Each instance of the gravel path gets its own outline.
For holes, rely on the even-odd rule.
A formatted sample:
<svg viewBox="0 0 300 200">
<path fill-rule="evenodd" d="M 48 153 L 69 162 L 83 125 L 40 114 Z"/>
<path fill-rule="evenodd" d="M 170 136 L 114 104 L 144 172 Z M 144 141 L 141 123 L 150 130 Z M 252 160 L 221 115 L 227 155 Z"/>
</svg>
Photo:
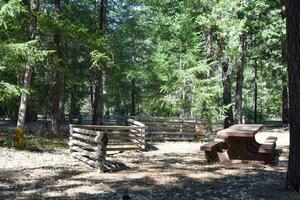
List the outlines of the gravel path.
<svg viewBox="0 0 300 200">
<path fill-rule="evenodd" d="M 257 135 L 257 140 L 262 140 L 268 136 L 273 135 L 279 137 L 278 144 L 279 154 L 274 165 L 264 165 L 256 163 L 236 162 L 229 164 L 206 164 L 203 153 L 199 151 L 200 143 L 179 142 L 155 143 L 156 150 L 146 152 L 126 152 L 109 155 L 108 159 L 113 163 L 120 163 L 122 167 L 120 171 L 99 174 L 91 168 L 70 157 L 67 151 L 45 152 L 18 151 L 14 149 L 0 148 L 0 199 L 125 199 L 129 197 L 133 199 L 300 199 L 299 194 L 287 192 L 283 190 L 287 161 L 288 132 L 279 129 L 266 132 L 262 132 Z"/>
</svg>

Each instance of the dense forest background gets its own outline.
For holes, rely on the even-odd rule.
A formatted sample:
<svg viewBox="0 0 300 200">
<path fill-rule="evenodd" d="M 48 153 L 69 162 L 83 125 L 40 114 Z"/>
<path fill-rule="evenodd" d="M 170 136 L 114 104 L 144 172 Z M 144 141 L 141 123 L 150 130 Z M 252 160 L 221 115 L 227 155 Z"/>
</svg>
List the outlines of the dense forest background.
<svg viewBox="0 0 300 200">
<path fill-rule="evenodd" d="M 52 1 L 42 0 L 0 0 L 0 116 L 12 118 L 18 122 L 18 127 L 24 127 L 26 113 L 26 121 L 36 120 L 39 114 L 51 117 L 53 133 L 58 133 L 60 123 L 66 119 L 81 118 L 86 113 L 91 115 L 94 124 L 101 124 L 105 115 L 118 115 L 176 116 L 206 119 L 213 123 L 222 123 L 225 119 L 225 126 L 235 123 L 241 123 L 244 118 L 247 123 L 273 121 L 288 122 L 288 91 L 287 87 L 285 11 L 283 1 L 245 0 L 192 0 L 188 1 L 172 0 L 137 0 L 56 0 Z"/>
</svg>

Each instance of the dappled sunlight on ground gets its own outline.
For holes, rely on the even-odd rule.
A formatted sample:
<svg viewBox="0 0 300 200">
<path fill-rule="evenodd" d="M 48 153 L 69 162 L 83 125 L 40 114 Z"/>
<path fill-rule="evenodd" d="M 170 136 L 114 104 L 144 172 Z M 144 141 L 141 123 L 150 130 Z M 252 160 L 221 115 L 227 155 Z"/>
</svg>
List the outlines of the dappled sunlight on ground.
<svg viewBox="0 0 300 200">
<path fill-rule="evenodd" d="M 121 199 L 128 196 L 132 199 L 300 199 L 299 194 L 283 191 L 287 162 L 287 156 L 288 150 L 284 138 L 279 138 L 283 145 L 278 145 L 278 154 L 272 165 L 265 165 L 255 162 L 240 162 L 208 164 L 199 149 L 201 143 L 174 142 L 152 144 L 157 148 L 147 152 L 126 152 L 108 155 L 108 160 L 122 163 L 127 167 L 116 172 L 110 172 L 102 174 L 70 157 L 67 151 L 43 152 L 17 151 L 13 149 L 0 148 L 0 199 L 99 199 Z M 286 137 L 286 133 L 273 133 L 280 137 Z M 263 137 L 272 133 L 262 133 Z"/>
</svg>

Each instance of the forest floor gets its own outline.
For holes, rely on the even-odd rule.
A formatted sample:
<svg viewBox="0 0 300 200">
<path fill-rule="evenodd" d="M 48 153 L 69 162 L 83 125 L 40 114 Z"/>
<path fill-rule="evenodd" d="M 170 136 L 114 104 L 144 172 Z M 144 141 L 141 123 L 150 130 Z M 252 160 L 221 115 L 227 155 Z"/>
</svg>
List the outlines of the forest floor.
<svg viewBox="0 0 300 200">
<path fill-rule="evenodd" d="M 235 162 L 228 164 L 208 164 L 205 160 L 203 153 L 199 150 L 201 143 L 197 142 L 176 142 L 156 143 L 152 144 L 155 148 L 147 152 L 127 152 L 111 154 L 107 157 L 111 162 L 120 163 L 122 167 L 118 171 L 101 174 L 69 156 L 67 149 L 61 148 L 54 150 L 43 150 L 29 149 L 20 151 L 12 148 L 0 147 L 0 199 L 187 199 L 261 199 L 300 199 L 300 195 L 294 192 L 284 191 L 285 172 L 286 174 L 289 139 L 289 133 L 281 129 L 272 129 L 257 134 L 257 140 L 261 141 L 268 136 L 277 136 L 279 139 L 277 143 L 277 155 L 272 165 L 265 165 L 257 163 L 241 162 Z"/>
</svg>

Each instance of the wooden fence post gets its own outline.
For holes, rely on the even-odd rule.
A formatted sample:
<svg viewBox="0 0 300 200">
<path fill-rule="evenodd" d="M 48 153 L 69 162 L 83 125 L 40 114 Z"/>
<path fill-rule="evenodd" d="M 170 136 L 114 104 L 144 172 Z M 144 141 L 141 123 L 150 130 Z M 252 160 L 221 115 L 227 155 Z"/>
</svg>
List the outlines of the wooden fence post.
<svg viewBox="0 0 300 200">
<path fill-rule="evenodd" d="M 72 135 L 73 133 L 73 126 L 70 124 L 69 128 L 70 126 L 69 134 L 70 132 L 70 137 L 69 138 L 71 142 L 73 139 Z M 72 147 L 73 145 L 70 141 L 69 146 L 69 152 L 72 153 L 73 152 Z"/>
<path fill-rule="evenodd" d="M 97 157 L 97 169 L 98 167 L 99 172 L 103 173 L 105 168 L 106 153 L 107 149 L 108 139 L 107 133 L 103 132 L 97 131 L 97 137 L 96 135 L 95 140 L 97 144 L 96 159 Z"/>
<path fill-rule="evenodd" d="M 142 128 L 140 129 L 141 133 L 141 141 L 142 145 L 141 146 L 141 150 L 146 150 L 146 141 L 145 128 Z"/>
</svg>

